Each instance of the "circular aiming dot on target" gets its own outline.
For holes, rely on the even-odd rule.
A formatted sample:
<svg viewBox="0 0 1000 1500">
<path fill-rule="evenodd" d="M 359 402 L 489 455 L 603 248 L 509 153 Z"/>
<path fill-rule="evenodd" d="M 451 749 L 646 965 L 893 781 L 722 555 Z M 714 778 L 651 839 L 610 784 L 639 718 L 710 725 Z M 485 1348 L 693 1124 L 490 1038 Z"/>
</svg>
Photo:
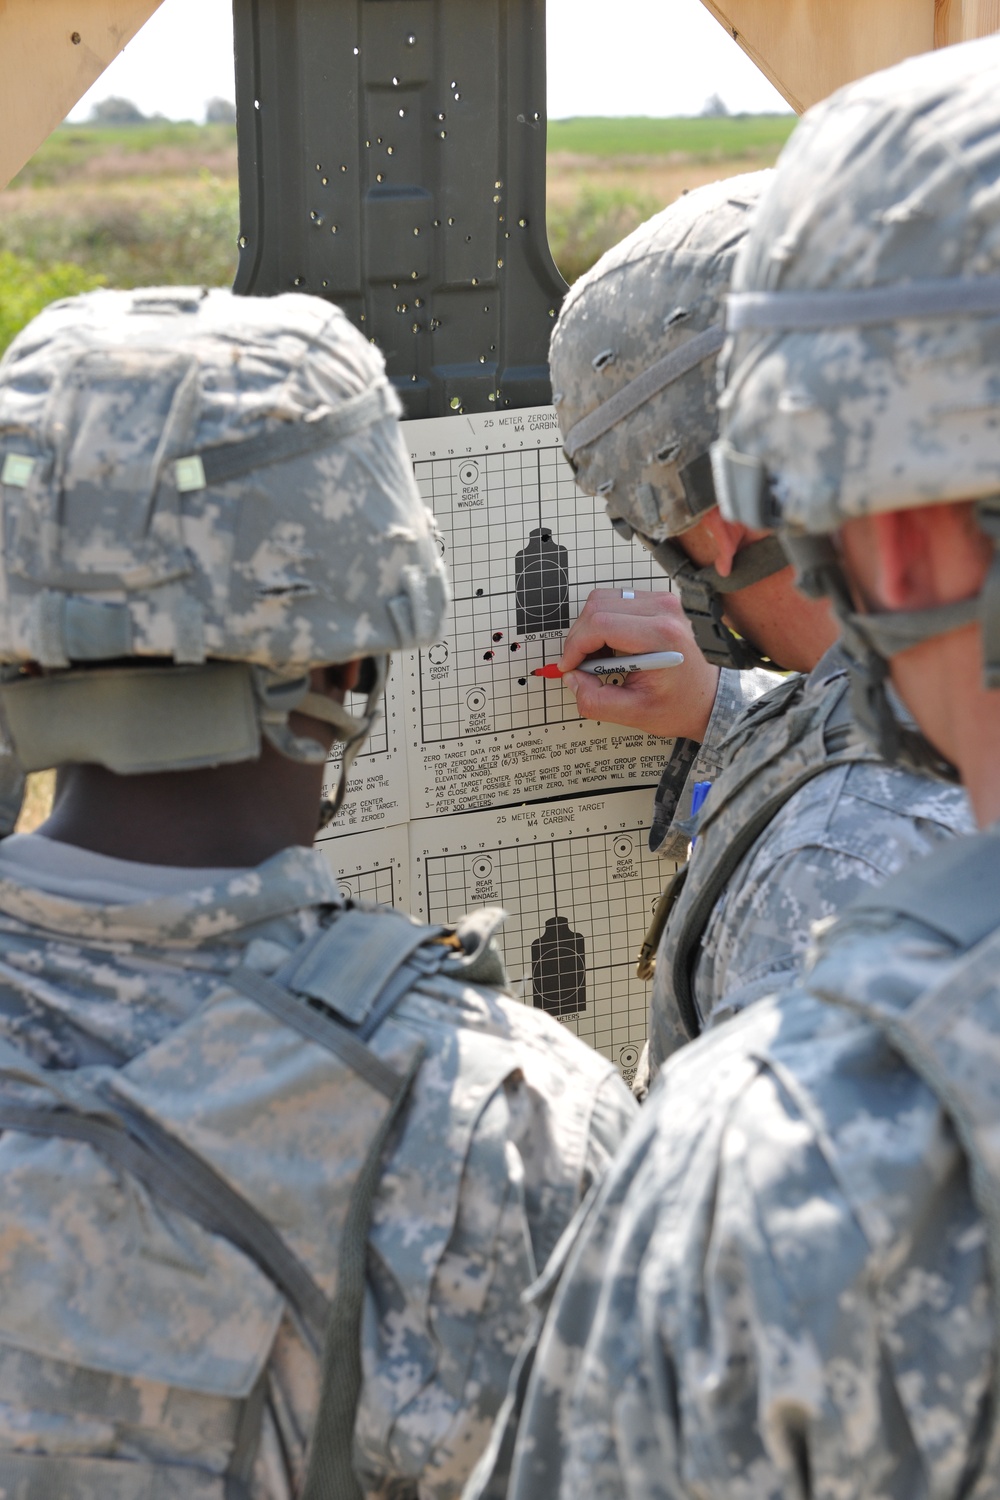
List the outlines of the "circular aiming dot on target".
<svg viewBox="0 0 1000 1500">
<path fill-rule="evenodd" d="M 619 1055 L 619 1065 L 625 1069 L 635 1068 L 637 1066 L 639 1057 L 638 1049 L 633 1046 L 626 1046 L 621 1049 Z"/>
<path fill-rule="evenodd" d="M 459 470 L 459 477 L 462 484 L 468 486 L 476 484 L 479 478 L 479 470 L 477 464 L 470 462 L 463 463 Z"/>
<path fill-rule="evenodd" d="M 483 690 L 479 688 L 475 688 L 466 695 L 466 701 L 468 709 L 473 712 L 480 712 L 485 709 L 487 702 L 487 696 Z"/>
<path fill-rule="evenodd" d="M 491 860 L 485 856 L 479 856 L 472 862 L 472 872 L 475 878 L 479 880 L 486 880 L 492 873 L 493 866 Z"/>
<path fill-rule="evenodd" d="M 617 858 L 624 859 L 630 856 L 633 852 L 634 845 L 632 840 L 626 836 L 621 836 L 614 841 L 614 851 Z"/>
<path fill-rule="evenodd" d="M 342 881 L 339 886 L 340 895 L 345 900 L 353 900 L 354 894 L 352 887 L 346 882 Z"/>
</svg>

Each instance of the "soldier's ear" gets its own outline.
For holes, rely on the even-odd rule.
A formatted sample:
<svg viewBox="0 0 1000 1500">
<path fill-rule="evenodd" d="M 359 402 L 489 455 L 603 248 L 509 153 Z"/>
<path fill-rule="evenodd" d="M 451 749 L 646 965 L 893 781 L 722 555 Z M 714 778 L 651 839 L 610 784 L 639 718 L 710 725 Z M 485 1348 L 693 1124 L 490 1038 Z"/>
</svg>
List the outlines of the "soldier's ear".
<svg viewBox="0 0 1000 1500">
<path fill-rule="evenodd" d="M 992 545 L 973 523 L 973 502 L 937 504 L 881 513 L 847 523 L 843 530 L 852 569 L 868 573 L 867 587 L 884 610 L 898 611 L 925 609 L 970 598 L 980 591 L 991 558 Z"/>
<path fill-rule="evenodd" d="M 731 574 L 735 558 L 741 547 L 748 544 L 749 532 L 739 523 L 729 522 L 717 508 L 705 517 L 704 524 L 715 545 L 715 555 L 713 559 L 713 565 L 717 573 L 724 578 Z"/>
</svg>

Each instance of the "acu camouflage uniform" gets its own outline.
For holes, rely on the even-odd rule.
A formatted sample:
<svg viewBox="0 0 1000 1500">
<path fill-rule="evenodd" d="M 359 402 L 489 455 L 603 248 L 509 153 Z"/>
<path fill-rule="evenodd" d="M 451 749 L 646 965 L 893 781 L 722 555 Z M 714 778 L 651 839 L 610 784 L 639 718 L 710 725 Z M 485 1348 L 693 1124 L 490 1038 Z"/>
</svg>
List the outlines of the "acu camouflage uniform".
<svg viewBox="0 0 1000 1500">
<path fill-rule="evenodd" d="M 697 842 L 670 894 L 674 902 L 658 949 L 650 1014 L 650 1067 L 653 1077 L 666 1058 L 704 1029 L 792 982 L 805 955 L 812 923 L 840 912 L 857 894 L 974 826 L 965 793 L 888 764 L 865 742 L 851 719 L 846 662 L 841 647 L 834 646 L 806 678 L 793 676 L 760 698 L 736 721 L 722 747 L 723 765 L 697 821 Z"/>
<path fill-rule="evenodd" d="M 354 1469 L 364 1496 L 454 1497 L 484 1444 L 528 1319 L 520 1295 L 542 1267 L 585 1190 L 601 1175 L 632 1113 L 628 1095 L 608 1064 L 543 1015 L 466 976 L 502 977 L 485 928 L 462 930 L 469 952 L 427 941 L 434 936 L 399 914 L 346 908 L 321 853 L 291 848 L 254 870 L 164 872 L 52 844 L 39 860 L 37 836 L 0 845 L 0 1124 L 38 1128 L 48 1111 L 126 1122 L 154 1150 L 170 1145 L 192 1187 L 188 1152 L 210 1169 L 213 1192 L 236 1194 L 279 1233 L 312 1296 L 278 1284 L 260 1260 L 97 1145 L 6 1129 L 0 1139 L 5 1234 L 0 1253 L 0 1496 L 108 1500 L 161 1496 L 287 1500 L 300 1493 L 322 1385 L 323 1316 L 346 1271 L 338 1256 L 352 1192 L 389 1084 L 423 1052 L 408 1100 L 382 1159 L 372 1210 L 360 1345 L 363 1378 L 354 1427 Z M 300 1013 L 277 1014 L 245 990 L 274 976 Z M 381 984 L 401 978 L 405 992 L 381 1026 L 365 1036 Z M 375 1087 L 351 1069 L 359 1037 L 384 1070 Z M 314 944 L 334 938 L 327 962 L 317 969 Z"/>
<path fill-rule="evenodd" d="M 0 843 L 0 1496 L 5 1500 L 359 1500 L 445 1500 L 458 1494 L 485 1440 L 527 1323 L 521 1297 L 623 1135 L 634 1106 L 612 1067 L 551 1020 L 510 999 L 490 933 L 499 913 L 466 921 L 456 932 L 419 926 L 397 912 L 345 905 L 322 854 L 290 847 L 254 869 L 183 870 L 108 859 L 37 835 Z M 430 520 L 413 485 L 380 358 L 336 310 L 312 297 L 249 299 L 175 289 L 87 297 L 48 309 L 0 362 L 0 478 L 5 546 L 0 558 L 0 713 L 22 766 L 94 759 L 123 774 L 252 759 L 264 739 L 292 759 L 322 761 L 323 746 L 291 731 L 289 711 L 329 718 L 350 747 L 368 726 L 309 688 L 309 668 L 436 639 L 446 593 Z"/>
<path fill-rule="evenodd" d="M 984 1448 L 995 1418 L 997 1188 L 1000 1170 L 990 1126 L 997 1113 L 996 1039 L 1000 1032 L 1000 907 L 996 899 L 1000 841 L 992 834 L 985 850 L 978 839 L 958 840 L 863 898 L 823 936 L 798 988 L 762 1001 L 669 1061 L 624 1149 L 578 1232 L 541 1337 L 517 1441 L 509 1500 L 803 1500 L 806 1496 L 921 1500 L 1000 1496 L 996 1443 L 987 1467 Z"/>
<path fill-rule="evenodd" d="M 762 1001 L 667 1062 L 650 1102 L 576 1236 L 539 1349 L 515 1457 L 511 1500 L 734 1500 L 995 1500 L 1000 1494 L 1000 1221 L 1000 1085 L 1000 832 L 996 826 L 911 864 L 819 932 L 798 987 Z M 803 535 L 830 531 L 846 516 L 984 496 L 976 519 L 995 543 L 991 504 L 998 482 L 996 361 L 987 356 L 1000 328 L 1000 108 L 996 89 L 1000 44 L 993 40 L 943 50 L 853 85 L 809 113 L 789 144 L 735 283 L 757 328 L 731 369 L 733 490 L 791 507 Z M 935 610 L 863 615 L 872 642 L 930 639 L 961 624 L 948 604 Z M 996 565 L 977 599 L 988 681 L 996 687 Z M 872 688 L 871 662 L 860 661 L 859 685 Z"/>
</svg>

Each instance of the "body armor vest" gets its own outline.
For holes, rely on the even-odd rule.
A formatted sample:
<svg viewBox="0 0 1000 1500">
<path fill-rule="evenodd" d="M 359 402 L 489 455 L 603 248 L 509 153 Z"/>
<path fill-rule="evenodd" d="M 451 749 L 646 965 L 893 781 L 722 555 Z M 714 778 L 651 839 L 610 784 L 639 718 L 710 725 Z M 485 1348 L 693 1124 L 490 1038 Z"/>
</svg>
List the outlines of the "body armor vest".
<svg viewBox="0 0 1000 1500">
<path fill-rule="evenodd" d="M 314 1416 L 303 1500 L 361 1500 L 352 1464 L 354 1422 L 362 1378 L 360 1335 L 372 1207 L 385 1151 L 432 1040 L 394 1018 L 395 1008 L 416 983 L 435 975 L 503 983 L 502 964 L 481 930 L 471 955 L 442 929 L 419 926 L 391 910 L 350 909 L 338 915 L 269 977 L 238 967 L 196 1013 L 122 1067 L 40 1068 L 8 1041 L 0 1040 L 0 1162 L 7 1228 L 32 1248 L 9 1258 L 0 1310 L 0 1400 L 6 1381 L 20 1403 L 126 1427 L 140 1410 L 170 1426 L 173 1457 L 157 1459 L 0 1452 L 0 1490 L 21 1500 L 244 1500 L 257 1451 L 268 1360 L 282 1318 L 289 1313 L 314 1360 Z M 99 1205 L 109 1276 L 75 1296 L 73 1227 L 52 1211 L 67 1174 Z M 471 1129 L 483 1094 L 518 1069 L 514 1050 L 489 1038 L 473 1065 L 467 1121 L 457 1100 L 452 1118 L 456 1138 Z M 130 1214 L 116 1183 L 124 1173 L 155 1211 Z M 239 1058 L 204 1087 L 206 1055 Z M 426 1189 L 457 1198 L 459 1181 Z M 191 1327 L 204 1330 L 192 1358 Z"/>
<path fill-rule="evenodd" d="M 850 715 L 847 671 L 843 668 L 812 690 L 807 677 L 793 676 L 749 706 L 724 745 L 724 769 L 708 795 L 697 825 L 698 846 L 693 856 L 672 878 L 659 905 L 640 957 L 640 973 L 648 977 L 652 966 L 642 960 L 656 951 L 655 982 L 650 1015 L 650 1067 L 654 1074 L 676 1046 L 677 1025 L 688 1040 L 700 1035 L 703 1023 L 694 992 L 694 973 L 703 936 L 716 904 L 745 855 L 797 790 L 830 767 L 860 761 L 878 762 L 879 756 L 863 740 Z"/>
</svg>

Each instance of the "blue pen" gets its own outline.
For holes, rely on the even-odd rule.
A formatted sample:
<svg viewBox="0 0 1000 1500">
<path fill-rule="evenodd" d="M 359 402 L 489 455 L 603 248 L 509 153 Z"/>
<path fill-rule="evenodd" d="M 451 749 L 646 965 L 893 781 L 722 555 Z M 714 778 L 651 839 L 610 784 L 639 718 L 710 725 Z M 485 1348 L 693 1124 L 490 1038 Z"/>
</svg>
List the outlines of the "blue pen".
<svg viewBox="0 0 1000 1500">
<path fill-rule="evenodd" d="M 710 780 L 696 781 L 692 789 L 691 809 L 691 819 L 695 819 L 706 799 L 712 784 Z M 696 836 L 691 839 L 691 848 L 693 849 L 697 840 Z"/>
</svg>

